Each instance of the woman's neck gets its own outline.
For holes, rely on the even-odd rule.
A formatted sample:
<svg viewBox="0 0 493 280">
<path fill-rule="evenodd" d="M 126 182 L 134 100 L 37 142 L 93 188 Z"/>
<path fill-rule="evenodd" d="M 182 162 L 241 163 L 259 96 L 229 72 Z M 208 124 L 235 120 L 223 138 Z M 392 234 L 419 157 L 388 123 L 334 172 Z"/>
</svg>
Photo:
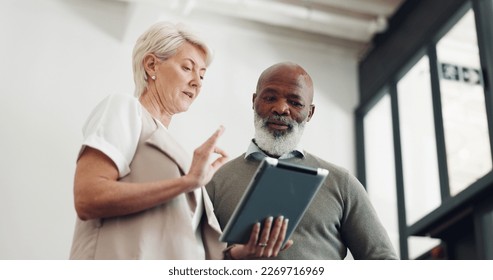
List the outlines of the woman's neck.
<svg viewBox="0 0 493 280">
<path fill-rule="evenodd" d="M 164 126 L 168 128 L 172 118 L 172 114 L 168 113 L 157 98 L 152 94 L 148 92 L 143 92 L 139 99 L 139 100 L 142 105 L 151 115 L 152 116 L 161 122 Z"/>
</svg>

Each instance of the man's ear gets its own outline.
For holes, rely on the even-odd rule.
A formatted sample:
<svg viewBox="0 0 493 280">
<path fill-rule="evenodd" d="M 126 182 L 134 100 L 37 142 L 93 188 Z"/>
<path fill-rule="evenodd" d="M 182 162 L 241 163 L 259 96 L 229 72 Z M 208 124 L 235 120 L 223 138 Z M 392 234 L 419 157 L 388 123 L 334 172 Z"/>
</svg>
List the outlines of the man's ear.
<svg viewBox="0 0 493 280">
<path fill-rule="evenodd" d="M 254 109 L 255 100 L 257 96 L 257 94 L 255 93 L 253 93 L 252 100 L 252 109 Z"/>
<path fill-rule="evenodd" d="M 153 54 L 149 54 L 145 56 L 143 62 L 144 68 L 148 76 L 152 76 L 155 75 L 156 69 L 157 57 Z"/>
<path fill-rule="evenodd" d="M 310 120 L 312 117 L 315 111 L 315 105 L 313 104 L 310 105 L 310 110 L 308 115 L 307 122 L 310 121 Z"/>
</svg>

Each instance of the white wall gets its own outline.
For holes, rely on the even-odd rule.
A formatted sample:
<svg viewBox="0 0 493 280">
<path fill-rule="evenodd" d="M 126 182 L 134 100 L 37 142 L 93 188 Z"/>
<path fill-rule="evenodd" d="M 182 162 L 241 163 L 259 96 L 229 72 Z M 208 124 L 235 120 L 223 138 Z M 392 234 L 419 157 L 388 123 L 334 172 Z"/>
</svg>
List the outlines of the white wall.
<svg viewBox="0 0 493 280">
<path fill-rule="evenodd" d="M 81 139 L 81 128 L 87 115 L 97 102 L 108 94 L 117 93 L 133 94 L 131 51 L 137 34 L 143 31 L 141 25 L 147 21 L 133 18 L 132 10 L 123 2 L 89 0 L 1 0 L 0 5 L 0 206 L 0 259 L 66 259 L 69 252 L 75 218 L 72 189 L 75 161 Z M 216 51 L 216 57 L 208 71 L 201 95 L 188 112 L 175 117 L 170 128 L 190 153 L 222 123 L 227 129 L 220 145 L 234 157 L 245 151 L 253 132 L 251 98 L 258 76 L 263 69 L 276 62 L 290 60 L 301 64 L 311 75 L 316 86 L 316 113 L 307 127 L 303 141 L 307 149 L 327 160 L 343 166 L 354 172 L 355 166 L 353 111 L 357 103 L 357 71 L 356 50 L 276 35 L 255 27 L 201 14 L 179 16 L 163 13 L 161 18 L 186 23 L 204 35 Z"/>
</svg>

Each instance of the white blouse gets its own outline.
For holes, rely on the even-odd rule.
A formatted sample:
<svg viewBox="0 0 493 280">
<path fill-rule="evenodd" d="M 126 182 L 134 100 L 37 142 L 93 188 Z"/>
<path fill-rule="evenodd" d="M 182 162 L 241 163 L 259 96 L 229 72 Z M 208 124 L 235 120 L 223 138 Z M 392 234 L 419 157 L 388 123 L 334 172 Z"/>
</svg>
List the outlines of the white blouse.
<svg viewBox="0 0 493 280">
<path fill-rule="evenodd" d="M 133 96 L 120 94 L 115 95 L 110 95 L 101 101 L 93 110 L 89 116 L 83 128 L 83 145 L 79 153 L 79 157 L 86 146 L 88 146 L 102 152 L 114 162 L 119 172 L 119 179 L 130 173 L 130 164 L 136 151 L 140 136 L 142 127 L 142 110 L 146 110 L 142 106 L 138 99 Z M 197 206 L 192 222 L 194 228 L 198 228 L 203 209 L 201 187 L 194 190 Z M 160 121 L 154 118 L 154 119 L 162 129 L 167 129 Z"/>
<path fill-rule="evenodd" d="M 89 146 L 102 152 L 110 158 L 115 164 L 119 172 L 119 178 L 123 177 L 130 172 L 130 165 L 137 147 L 142 127 L 142 106 L 136 97 L 128 95 L 123 95 L 111 95 L 102 100 L 93 110 L 89 116 L 83 128 L 83 145 L 79 154 L 79 157 L 85 147 Z"/>
</svg>

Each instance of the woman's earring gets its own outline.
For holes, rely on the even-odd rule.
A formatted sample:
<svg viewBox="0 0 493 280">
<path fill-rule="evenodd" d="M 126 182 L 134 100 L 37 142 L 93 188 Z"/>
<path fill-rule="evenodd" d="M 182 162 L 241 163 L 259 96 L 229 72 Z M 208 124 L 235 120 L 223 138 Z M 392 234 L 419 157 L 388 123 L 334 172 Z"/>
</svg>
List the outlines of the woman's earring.
<svg viewBox="0 0 493 280">
<path fill-rule="evenodd" d="M 154 76 L 151 76 L 151 79 L 154 80 L 156 79 L 156 76 L 152 75 Z"/>
</svg>

